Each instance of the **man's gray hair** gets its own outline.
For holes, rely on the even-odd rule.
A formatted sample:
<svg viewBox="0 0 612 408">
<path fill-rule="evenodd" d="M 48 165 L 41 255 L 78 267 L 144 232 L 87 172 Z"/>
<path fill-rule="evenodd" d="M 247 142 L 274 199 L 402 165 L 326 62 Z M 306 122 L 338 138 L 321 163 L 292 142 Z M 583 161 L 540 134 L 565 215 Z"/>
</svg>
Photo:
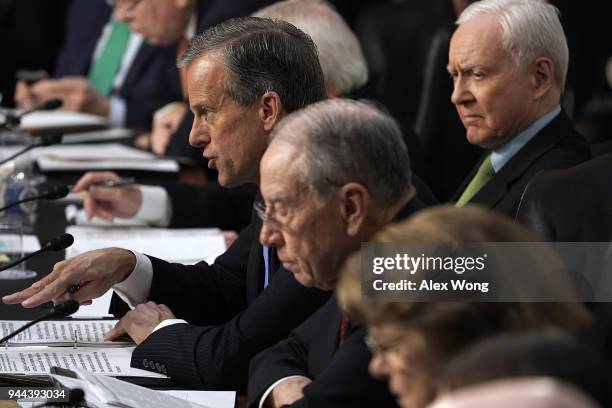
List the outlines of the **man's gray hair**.
<svg viewBox="0 0 612 408">
<path fill-rule="evenodd" d="M 287 116 L 276 126 L 270 136 L 271 140 L 289 143 L 296 149 L 297 157 L 293 163 L 299 182 L 315 191 L 318 203 L 324 205 L 333 192 L 340 186 L 350 182 L 358 182 L 368 189 L 375 203 L 386 209 L 400 202 L 412 189 L 409 157 L 399 126 L 393 118 L 370 103 L 340 98 L 333 98 L 316 103 Z"/>
<path fill-rule="evenodd" d="M 544 55 L 551 59 L 555 68 L 556 81 L 562 91 L 564 91 L 569 61 L 569 52 L 565 35 L 559 17 L 559 9 L 543 0 L 482 0 L 472 4 L 465 9 L 459 17 L 456 24 L 460 25 L 485 14 L 496 14 L 502 30 L 503 45 L 518 66 L 523 66 L 535 57 Z"/>
<path fill-rule="evenodd" d="M 343 19 L 327 1 L 321 0 L 286 0 L 266 7 L 256 12 L 253 16 L 279 19 L 289 22 L 311 36 L 318 49 L 320 62 L 324 75 L 327 87 L 332 89 L 341 96 L 346 95 L 364 86 L 368 79 L 368 68 L 358 39 Z"/>
<path fill-rule="evenodd" d="M 265 92 L 274 91 L 279 95 L 285 110 L 291 112 L 324 98 L 325 94 L 324 78 L 319 63 L 316 47 L 309 36 L 294 26 L 284 21 L 252 17 L 243 17 L 227 20 L 210 28 L 190 41 L 187 49 L 177 64 L 179 68 L 187 66 L 208 52 L 220 51 L 228 72 L 226 91 L 237 103 L 244 107 L 252 106 Z"/>
</svg>

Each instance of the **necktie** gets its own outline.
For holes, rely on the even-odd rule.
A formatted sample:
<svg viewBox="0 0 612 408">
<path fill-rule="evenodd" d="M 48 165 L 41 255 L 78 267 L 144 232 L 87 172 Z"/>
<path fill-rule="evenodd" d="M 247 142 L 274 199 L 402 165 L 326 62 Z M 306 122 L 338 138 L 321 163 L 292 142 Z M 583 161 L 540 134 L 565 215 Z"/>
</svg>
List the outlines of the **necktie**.
<svg viewBox="0 0 612 408">
<path fill-rule="evenodd" d="M 349 320 L 347 316 L 343 313 L 341 317 L 339 328 L 338 339 L 338 348 L 341 345 L 346 335 L 346 333 L 348 329 Z"/>
<path fill-rule="evenodd" d="M 495 173 L 491 161 L 491 155 L 489 154 L 485 159 L 479 168 L 477 172 L 464 191 L 455 205 L 457 207 L 462 207 L 471 200 L 474 196 L 492 177 Z"/>
<path fill-rule="evenodd" d="M 269 255 L 270 257 L 269 247 L 267 246 L 263 246 L 264 269 L 264 289 L 269 285 L 270 277 L 270 262 Z"/>
<path fill-rule="evenodd" d="M 104 48 L 95 61 L 89 72 L 89 81 L 102 95 L 107 96 L 111 93 L 113 81 L 120 67 L 122 59 L 128 43 L 130 34 L 129 28 L 126 23 L 118 22 L 114 22 L 111 29 L 111 32 Z"/>
</svg>

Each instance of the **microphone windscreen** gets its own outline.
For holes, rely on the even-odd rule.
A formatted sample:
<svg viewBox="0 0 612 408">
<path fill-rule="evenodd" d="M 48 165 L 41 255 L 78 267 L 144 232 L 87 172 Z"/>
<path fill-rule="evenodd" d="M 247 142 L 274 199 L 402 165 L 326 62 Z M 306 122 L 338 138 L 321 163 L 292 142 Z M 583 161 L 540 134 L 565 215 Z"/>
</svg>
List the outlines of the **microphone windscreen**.
<svg viewBox="0 0 612 408">
<path fill-rule="evenodd" d="M 44 194 L 44 198 L 49 200 L 53 200 L 66 197 L 69 194 L 70 190 L 68 186 L 66 185 L 56 185 L 51 188 Z"/>
<path fill-rule="evenodd" d="M 69 390 L 68 404 L 71 405 L 75 405 L 83 402 L 85 398 L 85 394 L 83 390 L 78 388 L 77 388 Z"/>
<path fill-rule="evenodd" d="M 79 308 L 79 303 L 73 299 L 65 301 L 54 306 L 52 313 L 53 317 L 60 318 L 68 316 L 76 312 Z"/>
<path fill-rule="evenodd" d="M 38 109 L 39 110 L 47 111 L 49 110 L 53 110 L 57 109 L 63 105 L 63 101 L 60 99 L 50 99 L 42 104 Z"/>
<path fill-rule="evenodd" d="M 54 238 L 45 244 L 44 247 L 45 250 L 55 251 L 59 251 L 67 248 L 71 246 L 74 242 L 74 238 L 71 234 L 66 233 Z"/>
</svg>

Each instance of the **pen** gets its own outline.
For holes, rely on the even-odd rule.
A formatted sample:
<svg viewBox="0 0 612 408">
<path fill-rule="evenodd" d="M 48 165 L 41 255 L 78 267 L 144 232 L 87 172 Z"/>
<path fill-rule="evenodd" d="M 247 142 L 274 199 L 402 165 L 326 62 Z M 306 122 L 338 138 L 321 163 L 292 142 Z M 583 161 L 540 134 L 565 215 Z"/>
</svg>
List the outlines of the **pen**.
<svg viewBox="0 0 612 408">
<path fill-rule="evenodd" d="M 126 178 L 122 178 L 115 180 L 109 180 L 93 183 L 89 187 L 93 186 L 102 187 L 108 187 L 108 188 L 124 186 L 128 185 L 135 184 L 135 179 L 132 177 L 128 177 Z M 71 191 L 74 189 L 74 185 L 70 185 L 68 186 Z M 87 191 L 82 191 L 81 194 Z"/>
<path fill-rule="evenodd" d="M 122 178 L 115 180 L 109 180 L 102 182 L 96 183 L 91 184 L 95 186 L 108 187 L 118 187 L 133 184 L 135 183 L 135 179 L 133 177 L 129 177 L 127 178 Z"/>
</svg>

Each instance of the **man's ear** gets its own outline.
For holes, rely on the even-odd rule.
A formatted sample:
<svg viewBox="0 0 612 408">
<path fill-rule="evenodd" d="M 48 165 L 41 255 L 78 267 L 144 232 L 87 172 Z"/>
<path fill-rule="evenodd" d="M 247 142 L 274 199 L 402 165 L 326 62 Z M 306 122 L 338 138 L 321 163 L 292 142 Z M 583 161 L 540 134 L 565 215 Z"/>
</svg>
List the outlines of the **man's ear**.
<svg viewBox="0 0 612 408">
<path fill-rule="evenodd" d="M 350 182 L 341 187 L 338 192 L 340 200 L 340 211 L 342 219 L 345 223 L 347 236 L 357 236 L 363 230 L 370 204 L 370 198 L 368 190 L 361 184 L 354 182 Z"/>
<path fill-rule="evenodd" d="M 273 91 L 267 91 L 261 96 L 260 100 L 259 115 L 264 127 L 264 131 L 270 132 L 277 123 L 278 123 L 285 113 L 283 105 L 279 95 Z"/>
<path fill-rule="evenodd" d="M 546 57 L 539 57 L 533 62 L 532 83 L 534 91 L 534 99 L 538 99 L 547 94 L 555 82 L 555 69 L 551 60 Z"/>
</svg>

